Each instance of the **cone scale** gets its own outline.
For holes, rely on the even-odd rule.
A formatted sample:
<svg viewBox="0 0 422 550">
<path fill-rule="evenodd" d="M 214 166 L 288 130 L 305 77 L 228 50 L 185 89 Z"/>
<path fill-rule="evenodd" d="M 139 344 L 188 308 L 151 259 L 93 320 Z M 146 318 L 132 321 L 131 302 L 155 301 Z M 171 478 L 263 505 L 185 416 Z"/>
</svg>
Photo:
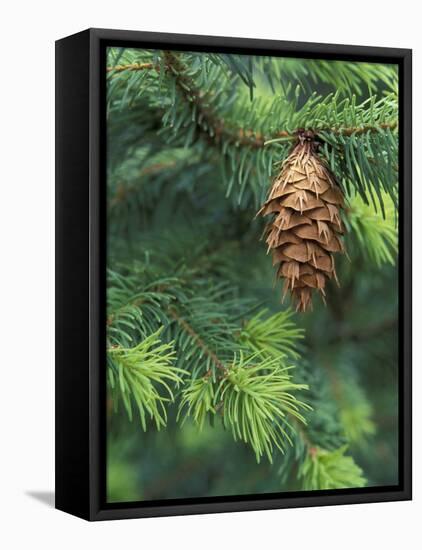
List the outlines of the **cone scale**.
<svg viewBox="0 0 422 550">
<path fill-rule="evenodd" d="M 344 252 L 341 236 L 345 230 L 339 213 L 344 206 L 344 198 L 334 176 L 318 154 L 318 144 L 313 133 L 309 131 L 299 131 L 297 141 L 288 157 L 283 163 L 280 172 L 273 182 L 267 200 L 257 214 L 264 216 L 271 215 L 272 219 L 266 226 L 264 233 L 268 247 L 267 253 L 272 253 L 273 265 L 277 267 L 276 277 L 284 280 L 283 299 L 289 291 L 298 311 L 306 311 L 312 308 L 312 296 L 314 292 L 320 293 L 325 303 L 325 287 L 328 280 L 333 279 L 338 283 L 335 267 L 334 254 Z"/>
</svg>

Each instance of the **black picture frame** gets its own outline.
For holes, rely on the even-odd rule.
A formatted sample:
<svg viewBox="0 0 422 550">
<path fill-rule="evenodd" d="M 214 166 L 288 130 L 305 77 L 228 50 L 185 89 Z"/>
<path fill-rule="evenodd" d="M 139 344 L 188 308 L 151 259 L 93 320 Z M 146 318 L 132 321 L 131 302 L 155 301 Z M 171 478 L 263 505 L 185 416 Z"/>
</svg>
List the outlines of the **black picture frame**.
<svg viewBox="0 0 422 550">
<path fill-rule="evenodd" d="M 412 494 L 411 423 L 411 119 L 412 52 L 407 49 L 339 45 L 115 30 L 89 29 L 56 42 L 56 508 L 88 520 L 100 520 L 343 504 L 409 500 Z M 105 128 L 105 48 L 112 45 L 181 50 L 233 52 L 316 58 L 397 63 L 399 67 L 399 164 L 400 174 L 399 283 L 400 305 L 399 342 L 400 364 L 399 387 L 399 484 L 395 486 L 233 497 L 182 499 L 163 501 L 109 504 L 105 500 L 105 374 L 103 369 L 105 350 L 105 230 L 105 159 L 106 151 Z"/>
</svg>

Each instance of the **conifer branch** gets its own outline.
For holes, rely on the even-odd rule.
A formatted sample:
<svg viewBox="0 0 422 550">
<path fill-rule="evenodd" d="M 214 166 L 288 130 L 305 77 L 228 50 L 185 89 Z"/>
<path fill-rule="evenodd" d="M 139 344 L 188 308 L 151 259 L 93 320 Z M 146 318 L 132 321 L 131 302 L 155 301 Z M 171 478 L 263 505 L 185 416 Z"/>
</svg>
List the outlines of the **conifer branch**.
<svg viewBox="0 0 422 550">
<path fill-rule="evenodd" d="M 362 469 L 356 464 L 351 456 L 346 456 L 347 444 L 340 448 L 331 452 L 318 448 L 308 455 L 304 462 L 300 465 L 298 478 L 302 481 L 303 490 L 310 490 L 361 487 L 365 486 L 367 481 L 363 475 Z"/>
<path fill-rule="evenodd" d="M 314 92 L 299 109 L 296 97 L 281 96 L 266 105 L 267 109 L 240 99 L 236 108 L 228 110 L 223 105 L 230 105 L 236 99 L 231 90 L 215 86 L 224 75 L 216 64 L 211 70 L 199 70 L 197 64 L 189 65 L 189 56 L 164 50 L 159 61 L 151 64 L 159 76 L 150 78 L 152 96 L 162 99 L 153 102 L 154 108 L 162 114 L 161 124 L 167 135 L 168 143 L 176 141 L 185 148 L 196 145 L 198 135 L 202 137 L 202 147 L 213 143 L 223 154 L 219 160 L 223 183 L 227 189 L 227 196 L 233 195 L 235 181 L 239 183 L 238 204 L 246 202 L 251 193 L 257 206 L 262 200 L 262 190 L 268 187 L 268 176 L 272 174 L 274 154 L 282 158 L 287 155 L 289 147 L 304 129 L 311 131 L 322 147 L 320 152 L 330 166 L 345 194 L 350 195 L 351 188 L 356 190 L 367 205 L 370 200 L 376 209 L 379 205 L 384 218 L 383 193 L 388 193 L 397 208 L 396 175 L 398 141 L 396 133 L 398 124 L 397 97 L 394 93 L 379 98 L 372 96 L 358 105 L 355 96 L 343 98 L 337 93 L 322 97 Z M 133 89 L 134 97 L 140 96 L 145 88 L 143 79 L 128 78 L 126 90 Z M 127 102 L 134 101 L 125 93 L 123 99 Z M 203 80 L 206 73 L 208 80 Z M 277 125 L 284 126 L 277 130 Z"/>
<path fill-rule="evenodd" d="M 139 308 L 143 304 L 149 301 L 151 295 L 160 294 L 174 285 L 174 281 L 171 280 L 167 283 L 158 285 L 149 289 L 149 291 L 134 299 L 129 301 L 121 306 L 116 310 L 108 315 L 106 323 L 109 328 L 113 323 L 120 318 L 120 316 L 125 314 L 128 308 Z"/>
<path fill-rule="evenodd" d="M 172 73 L 182 94 L 189 102 L 194 103 L 208 125 L 213 128 L 215 140 L 219 142 L 223 137 L 235 144 L 239 144 L 257 148 L 263 147 L 267 142 L 276 139 L 296 140 L 299 128 L 293 131 L 279 130 L 270 136 L 265 136 L 251 129 L 237 128 L 226 124 L 223 118 L 219 117 L 217 112 L 210 106 L 210 102 L 207 94 L 201 91 L 187 74 L 188 68 L 181 60 L 179 55 L 173 52 L 168 51 L 164 51 L 164 58 L 167 70 Z M 343 127 L 329 126 L 318 128 L 315 133 L 331 132 L 336 135 L 340 135 L 348 137 L 377 132 L 381 130 L 394 130 L 397 126 L 397 120 L 389 123 L 381 123 L 377 125 L 371 124 L 359 126 Z M 201 130 L 204 128 L 200 125 Z"/>
<path fill-rule="evenodd" d="M 143 430 L 146 431 L 147 427 L 146 419 L 148 415 L 155 423 L 158 430 L 166 425 L 167 415 L 165 403 L 174 401 L 174 394 L 170 384 L 178 385 L 182 383 L 181 375 L 186 374 L 184 370 L 174 366 L 175 357 L 174 342 L 162 343 L 160 336 L 163 326 L 133 347 L 129 348 L 113 345 L 108 350 L 108 366 L 107 373 L 109 386 L 114 396 L 115 405 L 121 397 L 130 421 L 133 417 L 132 406 L 138 411 Z"/>
<path fill-rule="evenodd" d="M 212 107 L 208 95 L 198 88 L 195 83 L 187 74 L 187 67 L 176 53 L 165 50 L 163 54 L 166 70 L 173 75 L 181 95 L 190 103 L 194 103 L 202 119 L 201 124 L 199 121 L 199 115 L 197 125 L 199 130 L 209 135 L 204 127 L 204 123 L 209 127 L 213 129 L 214 138 L 216 142 L 220 142 L 223 138 L 232 143 L 258 148 L 264 146 L 265 138 L 259 134 L 255 134 L 252 130 L 246 130 L 242 128 L 237 128 L 229 127 Z"/>
<path fill-rule="evenodd" d="M 180 327 L 190 335 L 196 343 L 201 349 L 211 360 L 215 366 L 219 369 L 225 374 L 227 374 L 227 369 L 217 356 L 207 345 L 197 332 L 193 328 L 189 323 L 178 314 L 174 308 L 170 308 L 169 311 L 170 316 L 178 323 Z M 210 376 L 212 371 L 207 369 L 206 376 Z"/>
<path fill-rule="evenodd" d="M 169 51 L 164 51 L 165 70 L 173 75 L 181 93 L 189 103 L 194 103 L 198 112 L 202 115 L 202 119 L 208 127 L 213 129 L 214 140 L 219 144 L 223 138 L 232 143 L 258 149 L 278 139 L 293 141 L 297 139 L 297 131 L 278 130 L 271 135 L 265 135 L 252 129 L 246 129 L 230 125 L 211 107 L 208 95 L 198 88 L 192 78 L 187 75 L 188 68 L 181 60 L 177 53 Z M 316 129 L 315 134 L 327 132 L 337 135 L 347 137 L 379 132 L 381 130 L 395 130 L 398 124 L 396 120 L 388 123 L 373 124 L 345 127 L 327 126 Z M 111 66 L 107 68 L 108 72 L 117 73 L 127 71 L 134 71 L 155 69 L 158 73 L 161 69 L 160 64 L 148 63 L 130 63 L 132 64 Z M 198 122 L 198 129 L 209 137 L 209 133 L 204 129 L 204 125 Z"/>
<path fill-rule="evenodd" d="M 127 71 L 132 71 L 147 70 L 154 69 L 155 65 L 152 63 L 133 63 L 129 64 L 112 66 L 107 67 L 107 72 L 117 73 Z"/>
</svg>

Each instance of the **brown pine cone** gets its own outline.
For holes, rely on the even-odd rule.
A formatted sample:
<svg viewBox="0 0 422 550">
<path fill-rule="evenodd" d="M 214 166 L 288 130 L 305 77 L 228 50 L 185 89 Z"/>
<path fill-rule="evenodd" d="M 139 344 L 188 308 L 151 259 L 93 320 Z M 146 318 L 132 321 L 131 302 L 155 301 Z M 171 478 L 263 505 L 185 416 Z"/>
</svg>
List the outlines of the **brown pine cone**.
<svg viewBox="0 0 422 550">
<path fill-rule="evenodd" d="M 283 294 L 283 299 L 289 289 L 296 306 L 296 310 L 305 311 L 312 306 L 312 289 L 319 291 L 325 303 L 325 287 L 327 280 L 333 278 L 338 282 L 333 253 L 345 251 L 340 237 L 344 230 L 339 211 L 344 205 L 343 195 L 328 167 L 318 155 L 318 144 L 313 133 L 309 131 L 299 131 L 298 140 L 287 159 L 283 163 L 280 173 L 274 180 L 267 200 L 257 215 L 273 215 L 273 219 L 266 227 L 265 232 L 268 251 L 272 251 L 273 265 L 278 265 L 277 277 L 285 279 Z"/>
</svg>

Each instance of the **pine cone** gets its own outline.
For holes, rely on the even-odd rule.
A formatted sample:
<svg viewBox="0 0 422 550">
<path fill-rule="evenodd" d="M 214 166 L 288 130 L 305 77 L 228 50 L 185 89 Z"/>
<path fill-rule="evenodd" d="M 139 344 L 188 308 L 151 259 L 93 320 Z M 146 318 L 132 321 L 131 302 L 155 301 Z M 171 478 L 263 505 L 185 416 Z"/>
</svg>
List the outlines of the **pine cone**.
<svg viewBox="0 0 422 550">
<path fill-rule="evenodd" d="M 257 215 L 273 214 L 273 219 L 266 227 L 265 232 L 268 251 L 272 250 L 273 266 L 278 264 L 277 277 L 285 278 L 283 296 L 290 290 L 293 299 L 297 305 L 296 310 L 305 311 L 312 306 L 312 289 L 319 291 L 325 303 L 325 287 L 327 280 L 333 278 L 338 282 L 335 268 L 333 252 L 345 252 L 340 236 L 344 232 L 339 210 L 343 207 L 343 195 L 332 173 L 317 153 L 318 144 L 312 131 L 299 131 L 298 140 L 274 181 L 267 200 Z"/>
</svg>

